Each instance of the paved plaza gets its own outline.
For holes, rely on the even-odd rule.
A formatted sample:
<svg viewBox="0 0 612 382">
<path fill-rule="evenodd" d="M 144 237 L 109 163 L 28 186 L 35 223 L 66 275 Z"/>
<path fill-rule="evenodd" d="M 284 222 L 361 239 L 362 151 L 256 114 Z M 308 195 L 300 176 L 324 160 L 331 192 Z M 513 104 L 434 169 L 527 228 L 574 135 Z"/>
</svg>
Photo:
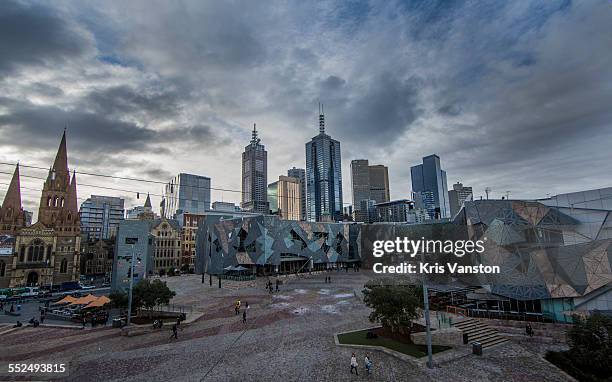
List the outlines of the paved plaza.
<svg viewBox="0 0 612 382">
<path fill-rule="evenodd" d="M 288 280 L 281 287 L 281 291 L 270 295 L 263 287 L 265 280 L 243 284 L 225 281 L 221 290 L 215 282 L 209 287 L 208 277 L 203 285 L 200 276 L 191 275 L 164 279 L 177 294 L 172 303 L 192 307 L 198 318 L 178 332 L 178 339 L 171 339 L 169 324 L 163 330 L 132 337 L 121 336 L 119 329 L 107 328 L 78 330 L 45 327 L 20 329 L 0 335 L 0 363 L 4 369 L 9 362 L 43 363 L 68 363 L 69 375 L 62 380 L 77 381 L 408 381 L 566 381 L 571 379 L 541 358 L 544 348 L 513 342 L 487 350 L 482 357 L 470 355 L 439 362 L 430 370 L 416 363 L 405 362 L 378 351 L 370 352 L 374 362 L 374 375 L 367 376 L 363 367 L 364 350 L 335 346 L 334 333 L 372 326 L 367 317 L 370 310 L 354 295 L 369 278 L 365 272 L 333 273 L 331 285 L 324 282 L 326 274 Z M 234 315 L 233 304 L 237 298 L 250 305 L 246 324 L 242 324 L 242 316 Z M 349 362 L 352 351 L 357 353 L 360 364 L 360 376 L 349 374 Z"/>
</svg>

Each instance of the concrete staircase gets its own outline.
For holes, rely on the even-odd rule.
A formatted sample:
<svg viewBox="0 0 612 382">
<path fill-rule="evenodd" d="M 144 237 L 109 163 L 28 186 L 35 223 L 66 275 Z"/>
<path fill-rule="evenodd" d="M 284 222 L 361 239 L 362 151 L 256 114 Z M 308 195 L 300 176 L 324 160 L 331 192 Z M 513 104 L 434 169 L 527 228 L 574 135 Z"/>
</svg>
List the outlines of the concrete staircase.
<svg viewBox="0 0 612 382">
<path fill-rule="evenodd" d="M 508 339 L 499 334 L 498 331 L 492 328 L 483 322 L 475 319 L 469 318 L 455 323 L 452 325 L 468 335 L 468 343 L 478 342 L 482 345 L 483 349 L 489 348 L 509 341 Z"/>
</svg>

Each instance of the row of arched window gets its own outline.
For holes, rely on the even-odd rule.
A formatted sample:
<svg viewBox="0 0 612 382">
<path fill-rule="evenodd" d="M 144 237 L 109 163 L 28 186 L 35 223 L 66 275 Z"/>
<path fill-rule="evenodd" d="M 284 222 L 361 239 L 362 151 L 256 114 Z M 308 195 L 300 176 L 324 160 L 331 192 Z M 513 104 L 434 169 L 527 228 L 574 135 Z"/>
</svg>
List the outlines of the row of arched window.
<svg viewBox="0 0 612 382">
<path fill-rule="evenodd" d="M 27 247 L 21 245 L 19 258 L 20 262 L 40 262 L 44 261 L 51 256 L 52 250 L 52 245 L 47 245 L 45 254 L 45 246 L 43 241 L 39 240 L 35 240 Z"/>
<path fill-rule="evenodd" d="M 48 196 L 47 201 L 47 206 L 50 207 L 64 207 L 65 201 L 64 197 L 58 197 L 57 195 L 52 197 L 50 196 Z"/>
</svg>

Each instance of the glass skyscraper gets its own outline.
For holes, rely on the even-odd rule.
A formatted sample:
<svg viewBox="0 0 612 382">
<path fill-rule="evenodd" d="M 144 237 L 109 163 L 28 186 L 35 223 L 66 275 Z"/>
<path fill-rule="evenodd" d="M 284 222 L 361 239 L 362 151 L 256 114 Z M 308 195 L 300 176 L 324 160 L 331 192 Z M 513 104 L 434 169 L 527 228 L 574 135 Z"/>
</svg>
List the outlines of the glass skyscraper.
<svg viewBox="0 0 612 382">
<path fill-rule="evenodd" d="M 175 218 L 180 221 L 179 215 L 185 213 L 198 214 L 202 214 L 210 209 L 211 195 L 211 181 L 209 177 L 183 173 L 180 173 L 165 186 L 165 190 L 163 210 L 163 214 L 166 218 L 171 219 Z"/>
<path fill-rule="evenodd" d="M 325 222 L 342 220 L 343 209 L 341 163 L 341 154 L 340 143 L 325 133 L 325 122 L 322 107 L 319 116 L 319 134 L 306 144 L 307 217 L 308 221 L 316 221 Z"/>
<path fill-rule="evenodd" d="M 431 219 L 450 218 L 450 208 L 446 172 L 441 169 L 440 158 L 434 154 L 423 158 L 423 164 L 411 167 L 411 171 L 412 191 L 423 198 L 424 207 L 427 209 Z"/>
</svg>

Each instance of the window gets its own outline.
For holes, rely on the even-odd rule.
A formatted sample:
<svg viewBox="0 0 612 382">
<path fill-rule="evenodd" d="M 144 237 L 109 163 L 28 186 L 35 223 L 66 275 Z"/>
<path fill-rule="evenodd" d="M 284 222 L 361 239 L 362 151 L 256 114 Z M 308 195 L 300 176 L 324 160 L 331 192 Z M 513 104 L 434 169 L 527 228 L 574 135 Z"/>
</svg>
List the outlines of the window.
<svg viewBox="0 0 612 382">
<path fill-rule="evenodd" d="M 67 273 L 67 260 L 65 258 L 61 260 L 60 267 L 60 273 Z"/>
</svg>

